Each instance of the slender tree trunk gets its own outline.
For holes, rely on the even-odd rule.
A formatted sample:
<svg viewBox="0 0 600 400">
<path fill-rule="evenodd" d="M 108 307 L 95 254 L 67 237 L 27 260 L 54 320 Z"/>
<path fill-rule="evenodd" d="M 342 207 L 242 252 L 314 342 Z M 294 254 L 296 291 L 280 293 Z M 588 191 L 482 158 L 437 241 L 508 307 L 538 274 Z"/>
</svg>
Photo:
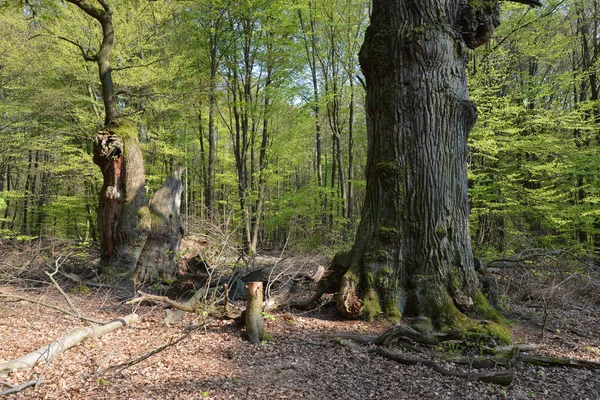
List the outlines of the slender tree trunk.
<svg viewBox="0 0 600 400">
<path fill-rule="evenodd" d="M 216 146 L 215 112 L 216 110 L 216 77 L 217 73 L 216 54 L 216 50 L 213 43 L 211 41 L 211 68 L 209 88 L 209 110 L 208 143 L 208 169 L 205 196 L 205 204 L 210 218 L 212 218 L 214 213 L 215 180 Z M 211 40 L 214 40 L 211 34 Z"/>
<path fill-rule="evenodd" d="M 354 80 L 352 76 L 350 76 L 350 101 L 349 106 L 348 129 L 348 167 L 347 190 L 347 198 L 346 202 L 347 206 L 347 216 L 348 222 L 347 227 L 348 231 L 352 231 L 354 224 L 353 217 L 353 183 L 354 153 L 353 155 L 354 147 L 354 110 L 355 106 L 354 99 Z"/>
<path fill-rule="evenodd" d="M 345 316 L 373 318 L 381 313 L 397 317 L 406 314 L 430 316 L 441 327 L 459 324 L 465 318 L 459 309 L 468 309 L 479 299 L 469 232 L 467 185 L 467 136 L 476 119 L 476 108 L 469 98 L 466 82 L 466 47 L 476 47 L 487 41 L 498 22 L 499 10 L 497 2 L 491 1 L 423 0 L 419 2 L 404 0 L 374 0 L 370 24 L 360 54 L 360 62 L 367 86 L 366 98 L 368 145 L 366 196 L 354 245 L 350 253 L 337 255 L 333 262 L 329 283 L 340 279 L 338 308 Z"/>
</svg>

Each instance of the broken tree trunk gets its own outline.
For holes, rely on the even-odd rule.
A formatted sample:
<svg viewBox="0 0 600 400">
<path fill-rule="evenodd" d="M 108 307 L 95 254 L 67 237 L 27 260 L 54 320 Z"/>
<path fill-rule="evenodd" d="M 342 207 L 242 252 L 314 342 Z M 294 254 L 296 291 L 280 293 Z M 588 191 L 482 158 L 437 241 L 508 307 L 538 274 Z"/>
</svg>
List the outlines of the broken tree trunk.
<svg viewBox="0 0 600 400">
<path fill-rule="evenodd" d="M 112 321 L 104 325 L 92 327 L 80 327 L 75 329 L 68 334 L 37 350 L 12 361 L 0 363 L 0 376 L 5 376 L 15 371 L 33 367 L 42 361 L 49 361 L 53 359 L 61 353 L 89 338 L 98 337 L 111 332 L 119 328 L 137 321 L 140 318 L 135 314 L 130 314 L 126 316 Z"/>
<path fill-rule="evenodd" d="M 265 335 L 263 317 L 263 286 L 262 282 L 247 282 L 247 305 L 245 315 L 246 334 L 248 339 L 251 343 L 259 343 L 265 339 Z"/>
<path fill-rule="evenodd" d="M 173 168 L 171 177 L 167 178 L 163 186 L 155 193 L 150 201 L 149 210 L 151 217 L 151 231 L 139 256 L 133 278 L 136 285 L 146 284 L 161 281 L 170 280 L 175 274 L 178 268 L 175 259 L 181 243 L 183 232 L 179 211 L 183 189 L 182 176 L 185 168 L 181 163 Z"/>
</svg>

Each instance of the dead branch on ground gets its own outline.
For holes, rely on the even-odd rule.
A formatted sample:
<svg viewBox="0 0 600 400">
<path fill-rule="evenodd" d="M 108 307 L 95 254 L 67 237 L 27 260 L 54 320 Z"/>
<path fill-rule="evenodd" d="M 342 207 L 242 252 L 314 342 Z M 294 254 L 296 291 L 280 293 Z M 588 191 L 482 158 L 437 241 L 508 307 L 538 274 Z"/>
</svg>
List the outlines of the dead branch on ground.
<svg viewBox="0 0 600 400">
<path fill-rule="evenodd" d="M 0 376 L 6 376 L 14 371 L 33 367 L 42 361 L 50 361 L 63 352 L 80 343 L 89 338 L 95 338 L 111 332 L 119 328 L 138 321 L 139 317 L 135 314 L 130 314 L 124 317 L 116 319 L 104 325 L 100 325 L 93 327 L 80 327 L 73 330 L 68 334 L 37 350 L 11 361 L 0 363 Z"/>
<path fill-rule="evenodd" d="M 13 385 L 9 383 L 4 381 L 0 381 L 0 385 L 8 386 L 10 388 L 6 390 L 1 392 L 0 391 L 0 396 L 2 396 L 17 393 L 23 391 L 23 390 L 32 386 L 38 386 L 36 385 L 46 382 L 42 380 L 31 380 L 26 382 L 19 385 Z"/>
<path fill-rule="evenodd" d="M 106 324 L 106 322 L 92 318 L 87 317 L 83 315 L 77 315 L 70 311 L 48 303 L 43 302 L 43 301 L 22 296 L 7 294 L 0 293 L 0 298 L 14 299 L 18 301 L 23 301 L 43 306 L 55 310 L 84 321 L 99 324 Z"/>
</svg>

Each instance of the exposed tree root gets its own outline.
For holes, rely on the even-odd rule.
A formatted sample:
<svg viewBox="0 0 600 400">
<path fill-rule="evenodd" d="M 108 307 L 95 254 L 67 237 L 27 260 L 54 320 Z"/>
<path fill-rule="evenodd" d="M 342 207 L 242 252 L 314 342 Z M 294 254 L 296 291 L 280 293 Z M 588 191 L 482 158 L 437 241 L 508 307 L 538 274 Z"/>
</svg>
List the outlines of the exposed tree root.
<svg viewBox="0 0 600 400">
<path fill-rule="evenodd" d="M 367 350 L 371 353 L 374 353 L 405 365 L 415 365 L 420 364 L 430 368 L 439 373 L 446 376 L 453 376 L 474 381 L 478 381 L 503 385 L 510 385 L 514 378 L 515 373 L 513 369 L 509 370 L 488 372 L 479 373 L 467 372 L 451 371 L 444 368 L 437 362 L 429 359 L 407 356 L 391 350 L 380 347 L 374 347 Z"/>
<path fill-rule="evenodd" d="M 70 348 L 75 346 L 89 338 L 98 337 L 111 332 L 119 328 L 132 323 L 139 319 L 136 314 L 130 314 L 126 316 L 112 321 L 106 324 L 93 327 L 80 327 L 75 329 L 68 334 L 37 350 L 12 361 L 0 363 L 0 376 L 5 376 L 16 370 L 31 368 L 42 361 L 49 361 Z"/>
<path fill-rule="evenodd" d="M 600 370 L 600 362 L 585 360 L 562 358 L 557 358 L 524 353 L 521 351 L 529 351 L 537 349 L 539 345 L 531 344 L 527 345 L 498 347 L 490 350 L 495 354 L 491 356 L 455 357 L 445 360 L 456 364 L 467 365 L 471 368 L 484 369 L 495 368 L 499 366 L 505 366 L 509 368 L 501 371 L 479 372 L 468 372 L 452 371 L 445 368 L 438 362 L 428 358 L 413 357 L 386 348 L 394 339 L 427 345 L 436 345 L 446 341 L 462 340 L 464 336 L 459 332 L 442 333 L 438 332 L 426 333 L 419 332 L 407 325 L 398 325 L 378 335 L 340 334 L 320 335 L 320 337 L 337 340 L 348 340 L 364 344 L 372 344 L 377 345 L 366 349 L 370 353 L 374 353 L 403 364 L 408 365 L 420 364 L 428 367 L 445 376 L 453 376 L 474 381 L 479 381 L 504 385 L 511 384 L 515 374 L 513 367 L 516 362 L 520 362 L 542 366 L 557 367 L 561 366 L 574 368 Z M 419 348 L 418 352 L 435 356 L 441 355 Z"/>
<path fill-rule="evenodd" d="M 429 345 L 435 345 L 445 341 L 454 340 L 460 340 L 463 338 L 460 332 L 450 332 L 444 333 L 440 332 L 428 333 L 421 333 L 407 325 L 397 325 L 377 336 L 371 335 L 345 334 L 341 335 L 337 334 L 331 335 L 322 335 L 322 337 L 327 338 L 346 339 L 361 343 L 370 343 L 379 345 L 388 346 L 394 339 L 405 338 L 417 343 Z"/>
</svg>

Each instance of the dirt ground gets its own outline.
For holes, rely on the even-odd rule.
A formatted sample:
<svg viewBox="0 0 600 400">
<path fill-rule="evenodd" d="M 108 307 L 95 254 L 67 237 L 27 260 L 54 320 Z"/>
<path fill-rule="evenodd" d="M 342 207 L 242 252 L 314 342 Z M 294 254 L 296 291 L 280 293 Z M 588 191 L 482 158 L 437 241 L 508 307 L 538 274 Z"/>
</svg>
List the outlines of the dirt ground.
<svg viewBox="0 0 600 400">
<path fill-rule="evenodd" d="M 348 333 L 377 334 L 391 327 L 388 321 L 363 322 L 340 319 L 331 305 L 309 312 L 279 312 L 267 316 L 266 327 L 273 339 L 262 344 L 251 345 L 243 339 L 242 328 L 232 320 L 210 318 L 206 325 L 199 328 L 203 321 L 201 316 L 190 314 L 169 326 L 164 323 L 165 307 L 161 305 L 121 305 L 113 293 L 104 289 L 90 291 L 71 290 L 70 295 L 76 307 L 86 316 L 107 321 L 135 312 L 141 317 L 139 322 L 96 339 L 91 339 L 63 353 L 54 360 L 0 379 L 14 385 L 34 379 L 41 380 L 38 385 L 4 397 L 10 399 L 435 399 L 576 399 L 600 400 L 600 371 L 518 365 L 514 382 L 507 387 L 443 376 L 424 366 L 405 366 L 365 351 L 365 346 L 327 338 L 322 335 Z M 544 312 L 537 304 L 516 303 L 510 305 L 510 317 L 515 321 L 511 328 L 515 343 L 537 343 L 543 345 L 538 354 L 600 361 L 600 308 L 574 305 L 545 311 L 547 330 L 542 341 L 541 334 Z M 39 348 L 66 334 L 77 327 L 91 324 L 37 304 L 0 298 L 0 363 L 13 359 Z M 52 286 L 25 289 L 17 285 L 0 285 L 0 293 L 24 296 L 67 308 L 65 301 Z M 180 341 L 132 366 L 109 368 L 136 359 L 162 346 L 174 343 Z M 443 363 L 447 369 L 459 368 L 451 364 Z M 0 392 L 9 387 L 0 383 Z"/>
</svg>

